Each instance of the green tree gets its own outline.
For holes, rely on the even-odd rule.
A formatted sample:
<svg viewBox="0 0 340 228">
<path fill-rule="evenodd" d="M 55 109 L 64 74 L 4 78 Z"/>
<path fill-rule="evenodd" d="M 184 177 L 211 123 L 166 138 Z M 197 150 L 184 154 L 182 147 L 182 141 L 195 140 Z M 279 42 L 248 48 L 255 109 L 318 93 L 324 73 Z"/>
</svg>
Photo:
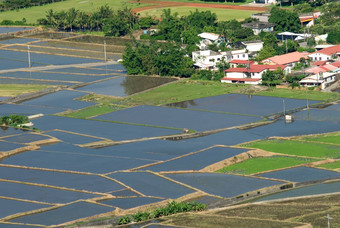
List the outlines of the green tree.
<svg viewBox="0 0 340 228">
<path fill-rule="evenodd" d="M 292 12 L 288 10 L 281 9 L 277 7 L 273 7 L 271 11 L 271 15 L 269 17 L 269 22 L 271 22 L 275 24 L 275 31 L 282 32 L 287 31 L 294 32 L 298 32 L 301 28 L 301 26 L 298 14 L 296 12 Z"/>
<path fill-rule="evenodd" d="M 339 30 L 335 30 L 328 33 L 327 40 L 325 40 L 329 43 L 334 44 L 340 44 L 340 30 L 338 29 Z"/>
</svg>

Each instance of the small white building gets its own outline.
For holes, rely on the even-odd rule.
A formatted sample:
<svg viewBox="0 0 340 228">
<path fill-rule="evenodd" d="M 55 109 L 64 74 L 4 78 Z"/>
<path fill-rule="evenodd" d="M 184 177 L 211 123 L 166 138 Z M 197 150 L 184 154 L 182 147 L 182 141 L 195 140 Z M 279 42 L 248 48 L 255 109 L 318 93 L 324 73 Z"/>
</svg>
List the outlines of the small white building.
<svg viewBox="0 0 340 228">
<path fill-rule="evenodd" d="M 259 40 L 260 41 L 257 40 L 253 41 L 242 41 L 242 43 L 249 52 L 259 52 L 263 47 L 263 41 Z"/>
<path fill-rule="evenodd" d="M 307 56 L 313 61 L 324 61 L 334 59 L 340 59 L 340 45 L 333 45 L 335 46 L 328 47 L 315 52 Z"/>
<path fill-rule="evenodd" d="M 300 81 L 299 83 L 301 86 L 312 87 L 320 86 L 322 90 L 323 89 L 324 89 L 334 82 L 336 81 L 337 73 L 333 72 L 324 72 L 326 73 L 321 72 L 320 73 L 309 76 L 301 80 Z"/>
<path fill-rule="evenodd" d="M 204 50 L 202 51 L 198 51 L 192 52 L 192 59 L 195 63 L 194 62 L 194 67 L 204 70 L 217 70 L 216 64 L 222 60 L 223 56 L 223 55 L 213 51 L 209 50 Z"/>
<path fill-rule="evenodd" d="M 241 49 L 239 50 L 235 50 L 223 52 L 220 53 L 225 57 L 225 61 L 228 62 L 229 62 L 235 59 L 242 60 L 248 60 L 249 58 L 248 51 L 245 49 Z"/>
<path fill-rule="evenodd" d="M 204 32 L 197 35 L 201 38 L 201 40 L 199 45 L 200 50 L 205 50 L 209 47 L 208 46 L 214 43 L 219 44 L 222 40 L 220 36 L 220 35 L 212 33 L 208 33 Z"/>
</svg>

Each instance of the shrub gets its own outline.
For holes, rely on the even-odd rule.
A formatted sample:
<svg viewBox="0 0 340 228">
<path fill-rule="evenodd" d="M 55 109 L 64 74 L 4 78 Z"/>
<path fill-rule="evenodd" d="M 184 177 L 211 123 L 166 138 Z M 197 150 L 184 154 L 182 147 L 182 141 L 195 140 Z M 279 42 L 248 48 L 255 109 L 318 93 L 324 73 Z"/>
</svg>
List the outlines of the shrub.
<svg viewBox="0 0 340 228">
<path fill-rule="evenodd" d="M 127 224 L 131 222 L 131 218 L 129 216 L 126 216 L 119 218 L 118 225 L 120 225 Z"/>
</svg>

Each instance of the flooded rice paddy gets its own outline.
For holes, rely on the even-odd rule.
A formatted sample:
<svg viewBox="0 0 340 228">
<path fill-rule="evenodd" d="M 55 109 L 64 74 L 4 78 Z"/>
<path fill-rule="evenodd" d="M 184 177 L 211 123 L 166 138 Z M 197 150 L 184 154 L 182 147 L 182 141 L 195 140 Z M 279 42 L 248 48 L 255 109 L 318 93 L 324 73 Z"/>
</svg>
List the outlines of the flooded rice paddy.
<svg viewBox="0 0 340 228">
<path fill-rule="evenodd" d="M 249 192 L 260 191 L 264 188 L 277 188 L 290 182 L 304 182 L 339 178 L 339 172 L 307 167 L 289 168 L 284 170 L 268 172 L 259 176 L 242 176 L 201 171 L 205 168 L 227 159 L 235 159 L 240 155 L 248 157 L 249 150 L 237 147 L 238 144 L 274 136 L 290 136 L 340 131 L 339 120 L 340 105 L 336 104 L 320 109 L 304 110 L 294 113 L 295 121 L 287 124 L 281 118 L 271 124 L 252 128 L 245 130 L 235 129 L 240 125 L 261 121 L 264 117 L 283 112 L 283 101 L 287 111 L 303 108 L 307 102 L 303 100 L 235 94 L 230 94 L 199 99 L 163 106 L 137 106 L 98 116 L 92 119 L 80 119 L 57 116 L 57 113 L 89 107 L 96 104 L 78 100 L 81 96 L 91 93 L 120 97 L 125 97 L 177 80 L 172 78 L 126 76 L 125 67 L 114 62 L 103 62 L 101 49 L 105 39 L 109 52 L 113 53 L 121 51 L 124 41 L 115 38 L 104 38 L 68 33 L 43 33 L 34 35 L 18 37 L 0 41 L 0 83 L 59 85 L 59 91 L 17 103 L 6 103 L 7 97 L 1 97 L 0 116 L 13 114 L 30 115 L 42 113 L 43 117 L 31 120 L 40 133 L 8 127 L 0 127 L 0 151 L 10 151 L 14 155 L 0 159 L 0 213 L 0 227 L 31 227 L 56 225 L 91 216 L 134 208 L 147 205 L 161 203 L 182 197 L 192 197 L 207 203 L 215 202 L 219 198 L 234 198 L 241 195 L 246 197 Z M 333 192 L 339 192 L 339 181 L 331 184 L 322 184 L 280 193 L 263 199 Z M 184 128 L 195 130 L 196 138 L 181 138 Z M 31 70 L 17 68 L 28 68 L 27 45 L 32 45 L 31 54 Z M 88 144 L 102 142 L 110 144 L 101 148 L 87 148 Z M 181 140 L 166 140 L 163 138 L 179 134 Z M 40 143 L 54 138 L 59 139 L 52 144 Z M 83 53 L 81 57 L 71 56 L 70 52 Z M 310 105 L 320 101 L 309 101 Z M 113 60 L 121 57 L 112 55 Z M 42 210 L 38 213 L 32 213 L 38 209 Z M 218 131 L 206 133 L 206 130 Z M 33 144 L 34 148 L 26 149 Z"/>
</svg>

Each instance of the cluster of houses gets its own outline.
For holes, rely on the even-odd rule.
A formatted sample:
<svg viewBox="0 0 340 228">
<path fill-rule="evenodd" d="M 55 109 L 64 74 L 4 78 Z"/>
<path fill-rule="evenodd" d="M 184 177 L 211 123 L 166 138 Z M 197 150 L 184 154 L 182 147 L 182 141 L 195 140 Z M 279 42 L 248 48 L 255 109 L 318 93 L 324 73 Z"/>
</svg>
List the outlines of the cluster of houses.
<svg viewBox="0 0 340 228">
<path fill-rule="evenodd" d="M 192 53 L 192 58 L 194 62 L 194 67 L 198 69 L 211 70 L 217 70 L 218 63 L 222 61 L 230 63 L 230 68 L 225 71 L 225 75 L 220 82 L 227 83 L 262 84 L 262 75 L 267 71 L 273 71 L 279 68 L 286 74 L 294 73 L 294 67 L 299 63 L 303 71 L 299 73 L 308 76 L 300 81 L 300 85 L 305 86 L 319 86 L 323 89 L 337 80 L 337 77 L 340 73 L 340 45 L 333 45 L 321 46 L 314 53 L 304 52 L 294 52 L 276 56 L 265 59 L 260 62 L 250 61 L 251 57 L 255 56 L 263 48 L 263 41 L 256 41 L 238 42 L 237 46 L 241 49 L 236 50 L 215 52 L 207 49 L 210 44 L 222 42 L 219 35 L 211 33 L 202 33 L 198 35 L 202 38 L 199 46 L 201 50 Z M 307 66 L 303 65 L 304 62 L 309 62 Z"/>
</svg>

